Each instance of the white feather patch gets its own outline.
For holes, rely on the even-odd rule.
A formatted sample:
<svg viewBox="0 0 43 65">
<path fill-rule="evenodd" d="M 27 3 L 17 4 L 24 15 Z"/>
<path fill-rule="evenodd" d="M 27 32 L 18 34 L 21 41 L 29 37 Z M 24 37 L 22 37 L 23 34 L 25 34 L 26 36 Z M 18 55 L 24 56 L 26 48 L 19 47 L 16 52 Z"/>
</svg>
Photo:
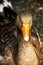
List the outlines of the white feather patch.
<svg viewBox="0 0 43 65">
<path fill-rule="evenodd" d="M 12 9 L 12 5 L 10 1 L 9 3 L 7 0 L 3 0 L 5 1 L 1 4 L 0 5 L 0 12 L 3 12 L 3 9 L 6 5 L 6 7 L 10 6 Z"/>
</svg>

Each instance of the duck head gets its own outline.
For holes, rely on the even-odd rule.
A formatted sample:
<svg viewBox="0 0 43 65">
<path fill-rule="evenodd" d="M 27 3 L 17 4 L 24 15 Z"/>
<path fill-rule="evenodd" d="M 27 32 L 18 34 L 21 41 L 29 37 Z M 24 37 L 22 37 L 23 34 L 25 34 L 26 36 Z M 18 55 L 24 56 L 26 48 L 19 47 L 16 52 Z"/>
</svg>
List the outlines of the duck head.
<svg viewBox="0 0 43 65">
<path fill-rule="evenodd" d="M 17 27 L 21 30 L 23 38 L 25 41 L 29 41 L 30 35 L 30 31 L 32 24 L 32 15 L 28 12 L 24 12 L 22 13 L 17 16 L 16 23 Z"/>
</svg>

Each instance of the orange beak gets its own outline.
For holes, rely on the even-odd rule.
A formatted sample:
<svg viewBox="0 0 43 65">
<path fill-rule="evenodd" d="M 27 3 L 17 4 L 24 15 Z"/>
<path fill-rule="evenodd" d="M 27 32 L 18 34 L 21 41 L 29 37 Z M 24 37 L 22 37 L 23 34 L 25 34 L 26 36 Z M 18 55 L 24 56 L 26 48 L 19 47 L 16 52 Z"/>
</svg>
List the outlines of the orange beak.
<svg viewBox="0 0 43 65">
<path fill-rule="evenodd" d="M 29 40 L 30 32 L 31 25 L 29 24 L 23 24 L 22 27 L 21 31 L 22 30 L 23 37 L 25 41 L 28 41 Z"/>
</svg>

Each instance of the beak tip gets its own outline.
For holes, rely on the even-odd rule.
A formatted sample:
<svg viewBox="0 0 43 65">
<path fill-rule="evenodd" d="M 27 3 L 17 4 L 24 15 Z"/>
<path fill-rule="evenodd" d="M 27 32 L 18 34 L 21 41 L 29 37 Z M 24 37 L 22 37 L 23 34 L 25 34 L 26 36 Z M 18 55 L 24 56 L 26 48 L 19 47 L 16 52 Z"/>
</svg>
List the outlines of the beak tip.
<svg viewBox="0 0 43 65">
<path fill-rule="evenodd" d="M 27 37 L 26 35 L 24 38 L 25 41 L 28 41 L 29 39 L 28 35 Z"/>
</svg>

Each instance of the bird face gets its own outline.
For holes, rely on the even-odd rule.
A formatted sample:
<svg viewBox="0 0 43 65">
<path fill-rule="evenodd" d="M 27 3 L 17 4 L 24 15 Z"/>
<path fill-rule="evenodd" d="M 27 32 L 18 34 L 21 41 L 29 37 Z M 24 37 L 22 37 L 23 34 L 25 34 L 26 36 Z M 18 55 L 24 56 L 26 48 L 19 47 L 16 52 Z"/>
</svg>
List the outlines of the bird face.
<svg viewBox="0 0 43 65">
<path fill-rule="evenodd" d="M 29 38 L 30 34 L 30 30 L 32 25 L 32 17 L 30 13 L 24 12 L 26 13 L 21 13 L 19 16 L 19 22 L 17 19 L 19 26 L 17 26 L 21 29 L 22 35 L 24 40 L 27 41 L 28 41 L 30 37 Z M 21 23 L 21 27 L 20 25 Z"/>
<path fill-rule="evenodd" d="M 32 24 L 32 17 L 30 13 L 23 13 L 23 15 L 22 13 L 20 17 L 21 17 L 22 24 L 21 29 L 23 37 L 24 40 L 27 41 L 29 40 L 30 36 L 30 31 Z"/>
</svg>

